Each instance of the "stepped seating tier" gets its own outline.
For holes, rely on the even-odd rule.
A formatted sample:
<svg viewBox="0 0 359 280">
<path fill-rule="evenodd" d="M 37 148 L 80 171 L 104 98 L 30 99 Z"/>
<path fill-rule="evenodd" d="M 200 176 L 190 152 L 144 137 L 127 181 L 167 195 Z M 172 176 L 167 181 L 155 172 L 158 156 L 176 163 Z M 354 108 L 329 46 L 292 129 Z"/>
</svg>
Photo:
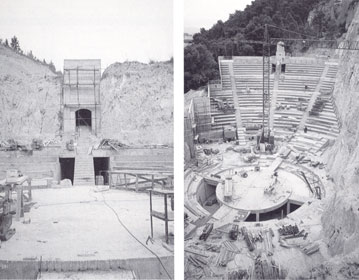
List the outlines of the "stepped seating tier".
<svg viewBox="0 0 359 280">
<path fill-rule="evenodd" d="M 210 99 L 212 122 L 212 130 L 216 130 L 223 127 L 223 126 L 232 125 L 230 126 L 236 125 L 236 121 L 235 112 L 226 112 L 226 113 L 219 109 L 217 103 L 214 99 L 225 99 L 227 103 L 230 107 L 234 106 L 233 94 L 230 86 L 229 85 L 230 89 L 228 90 L 227 90 L 223 88 L 223 90 L 219 90 L 215 89 L 210 91 L 210 93 L 211 101 Z"/>
<path fill-rule="evenodd" d="M 324 65 L 320 65 L 302 64 L 287 64 L 285 74 L 286 76 L 290 76 L 299 77 L 297 76 L 306 77 L 314 77 L 319 79 L 324 69 Z"/>
<path fill-rule="evenodd" d="M 284 77 L 279 80 L 279 85 L 278 89 L 281 90 L 291 91 L 310 92 L 314 92 L 318 83 L 319 79 L 311 79 L 313 80 L 301 78 L 300 79 L 288 77 Z M 306 86 L 308 87 L 306 89 L 305 85 Z"/>
<path fill-rule="evenodd" d="M 263 77 L 261 76 L 257 76 L 259 77 L 236 77 L 235 80 L 236 85 L 236 89 L 242 91 L 246 91 L 247 88 L 253 90 L 262 90 L 263 88 Z M 270 82 L 270 90 L 273 90 L 273 83 L 274 85 L 273 77 L 271 77 Z"/>
<path fill-rule="evenodd" d="M 263 124 L 263 96 L 261 91 L 253 91 L 249 94 L 243 93 L 237 93 L 238 98 L 239 106 L 241 114 L 242 125 L 247 128 L 256 125 L 259 127 Z M 266 107 L 265 114 L 265 125 L 269 124 L 268 123 L 268 110 Z"/>
<path fill-rule="evenodd" d="M 268 125 L 269 106 L 271 106 L 271 123 L 276 135 L 292 136 L 300 128 L 305 125 L 311 133 L 319 136 L 321 145 L 327 139 L 331 139 L 337 136 L 339 132 L 339 125 L 331 97 L 338 68 L 337 62 L 333 60 L 328 61 L 309 58 L 286 57 L 286 70 L 278 76 L 272 74 L 270 78 L 270 84 L 271 96 L 264 113 L 265 125 Z M 235 104 L 239 118 L 233 113 L 225 114 L 219 111 L 215 103 L 211 100 L 211 112 L 213 123 L 213 128 L 217 129 L 228 124 L 235 125 L 238 121 L 245 132 L 241 131 L 241 136 L 253 133 L 255 127 L 261 128 L 263 118 L 262 99 L 263 77 L 263 61 L 261 57 L 220 57 L 219 64 L 221 74 L 222 90 L 211 90 L 211 96 L 215 97 L 226 96 L 228 104 L 232 106 L 233 102 L 231 95 L 235 94 L 238 103 Z M 318 96 L 328 99 L 324 106 L 316 103 Z M 273 95 L 275 104 L 270 103 Z M 244 129 L 251 127 L 251 131 Z"/>
</svg>

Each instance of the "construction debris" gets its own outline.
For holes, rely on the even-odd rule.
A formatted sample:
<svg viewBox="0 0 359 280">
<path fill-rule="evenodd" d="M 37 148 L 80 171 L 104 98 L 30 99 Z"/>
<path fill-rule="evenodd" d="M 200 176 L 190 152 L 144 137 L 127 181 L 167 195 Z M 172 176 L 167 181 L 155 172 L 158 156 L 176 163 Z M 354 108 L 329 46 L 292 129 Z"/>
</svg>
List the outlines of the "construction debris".
<svg viewBox="0 0 359 280">
<path fill-rule="evenodd" d="M 289 235 L 295 235 L 299 233 L 299 230 L 297 225 L 292 226 L 292 225 L 285 226 L 283 225 L 282 227 L 278 229 L 279 234 L 284 236 Z"/>
<path fill-rule="evenodd" d="M 213 223 L 207 223 L 204 228 L 202 233 L 199 238 L 201 240 L 202 240 L 206 241 L 210 234 L 213 229 Z"/>
<path fill-rule="evenodd" d="M 311 255 L 319 251 L 319 245 L 316 243 L 312 243 L 314 244 L 310 244 L 302 248 L 302 250 L 305 254 L 310 255 Z"/>
<path fill-rule="evenodd" d="M 230 251 L 235 253 L 239 253 L 240 251 L 240 249 L 236 246 L 234 242 L 226 241 L 225 240 L 222 244 L 222 246 L 226 247 L 226 249 Z"/>
<path fill-rule="evenodd" d="M 224 245 L 222 242 L 222 246 L 219 254 L 217 257 L 216 262 L 215 262 L 217 266 L 227 266 L 228 262 L 233 260 L 235 256 L 237 253 L 227 248 L 228 245 Z"/>
<path fill-rule="evenodd" d="M 242 227 L 241 230 L 243 236 L 245 241 L 246 241 L 246 243 L 248 247 L 249 251 L 253 251 L 255 248 L 255 246 L 253 242 L 252 243 L 252 238 L 250 237 L 250 233 L 248 231 L 246 227 Z"/>
<path fill-rule="evenodd" d="M 129 147 L 129 146 L 118 141 L 113 139 L 102 139 L 100 143 L 96 149 L 102 149 L 106 147 L 107 148 L 109 147 L 117 151 L 119 151 L 120 148 L 124 148 Z"/>
<path fill-rule="evenodd" d="M 263 255 L 259 255 L 256 259 L 255 261 L 255 265 L 253 275 L 251 275 L 251 279 L 285 279 L 285 273 L 281 270 L 279 266 L 278 267 L 274 261 L 275 260 L 268 259 L 264 256 Z"/>
<path fill-rule="evenodd" d="M 228 272 L 227 276 L 228 280 L 234 280 L 245 279 L 249 279 L 249 275 L 247 271 L 245 270 L 241 270 L 240 268 L 240 270 Z"/>
<path fill-rule="evenodd" d="M 239 228 L 238 225 L 234 224 L 233 224 L 232 228 L 229 233 L 229 235 L 230 239 L 235 240 L 237 240 L 239 232 Z"/>
</svg>

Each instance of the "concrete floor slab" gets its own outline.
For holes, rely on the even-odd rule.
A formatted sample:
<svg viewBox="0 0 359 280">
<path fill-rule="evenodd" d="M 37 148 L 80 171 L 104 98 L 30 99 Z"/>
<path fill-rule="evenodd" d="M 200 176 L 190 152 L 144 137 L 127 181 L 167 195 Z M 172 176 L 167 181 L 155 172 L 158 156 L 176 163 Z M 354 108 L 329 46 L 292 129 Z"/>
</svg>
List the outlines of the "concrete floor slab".
<svg viewBox="0 0 359 280">
<path fill-rule="evenodd" d="M 13 226 L 16 230 L 16 234 L 9 240 L 1 244 L 0 260 L 29 260 L 42 258 L 43 261 L 59 260 L 64 261 L 81 261 L 115 259 L 153 258 L 154 256 L 134 239 L 117 220 L 113 212 L 105 205 L 104 200 L 116 211 L 123 222 L 128 228 L 141 242 L 145 243 L 147 238 L 150 234 L 149 195 L 145 193 L 138 193 L 120 190 L 111 190 L 104 192 L 95 192 L 96 187 L 74 187 L 72 188 L 33 190 L 33 200 L 36 204 L 31 209 L 29 213 L 25 213 L 25 220 L 31 219 L 30 224 L 14 221 Z M 154 233 L 155 243 L 147 246 L 162 258 L 174 255 L 162 246 L 162 240 L 164 240 L 164 222 L 154 219 Z M 161 210 L 163 206 L 163 197 L 154 197 L 154 207 Z M 170 222 L 170 232 L 173 232 L 173 226 Z"/>
</svg>

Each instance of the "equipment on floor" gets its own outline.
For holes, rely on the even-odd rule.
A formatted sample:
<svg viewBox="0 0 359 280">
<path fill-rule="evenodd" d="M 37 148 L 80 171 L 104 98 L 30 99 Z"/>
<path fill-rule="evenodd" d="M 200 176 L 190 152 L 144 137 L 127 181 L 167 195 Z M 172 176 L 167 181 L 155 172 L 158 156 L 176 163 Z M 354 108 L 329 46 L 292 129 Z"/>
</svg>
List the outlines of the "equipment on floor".
<svg viewBox="0 0 359 280">
<path fill-rule="evenodd" d="M 227 141 L 232 141 L 236 140 L 236 129 L 234 127 L 228 126 L 223 129 L 224 133 L 224 140 Z"/>
<path fill-rule="evenodd" d="M 234 106 L 229 104 L 227 100 L 226 99 L 222 99 L 214 98 L 212 99 L 216 102 L 218 110 L 219 110 L 226 114 L 235 112 Z"/>
<path fill-rule="evenodd" d="M 237 240 L 239 232 L 239 228 L 237 224 L 233 224 L 231 229 L 229 233 L 229 236 L 231 240 Z"/>
<path fill-rule="evenodd" d="M 206 224 L 201 235 L 200 235 L 199 239 L 202 240 L 206 241 L 210 234 L 213 229 L 213 223 L 206 223 Z"/>
</svg>

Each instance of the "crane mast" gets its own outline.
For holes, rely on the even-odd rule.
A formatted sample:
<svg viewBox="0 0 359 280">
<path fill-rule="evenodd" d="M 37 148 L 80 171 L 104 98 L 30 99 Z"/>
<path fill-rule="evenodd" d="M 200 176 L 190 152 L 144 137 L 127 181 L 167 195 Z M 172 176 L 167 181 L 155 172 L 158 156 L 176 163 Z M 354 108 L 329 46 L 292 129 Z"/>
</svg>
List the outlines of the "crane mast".
<svg viewBox="0 0 359 280">
<path fill-rule="evenodd" d="M 264 34 L 263 49 L 262 48 L 263 54 L 263 101 L 262 99 L 263 104 L 262 113 L 263 113 L 262 120 L 262 133 L 261 138 L 263 139 L 265 131 L 265 121 L 266 115 L 265 117 L 266 112 L 267 111 L 268 117 L 267 115 L 268 119 L 269 119 L 270 95 L 270 76 L 271 72 L 270 51 L 270 41 L 268 31 L 268 27 L 266 23 L 264 30 Z M 266 111 L 266 106 L 268 108 Z M 268 129 L 268 133 L 269 135 L 269 131 Z"/>
</svg>

